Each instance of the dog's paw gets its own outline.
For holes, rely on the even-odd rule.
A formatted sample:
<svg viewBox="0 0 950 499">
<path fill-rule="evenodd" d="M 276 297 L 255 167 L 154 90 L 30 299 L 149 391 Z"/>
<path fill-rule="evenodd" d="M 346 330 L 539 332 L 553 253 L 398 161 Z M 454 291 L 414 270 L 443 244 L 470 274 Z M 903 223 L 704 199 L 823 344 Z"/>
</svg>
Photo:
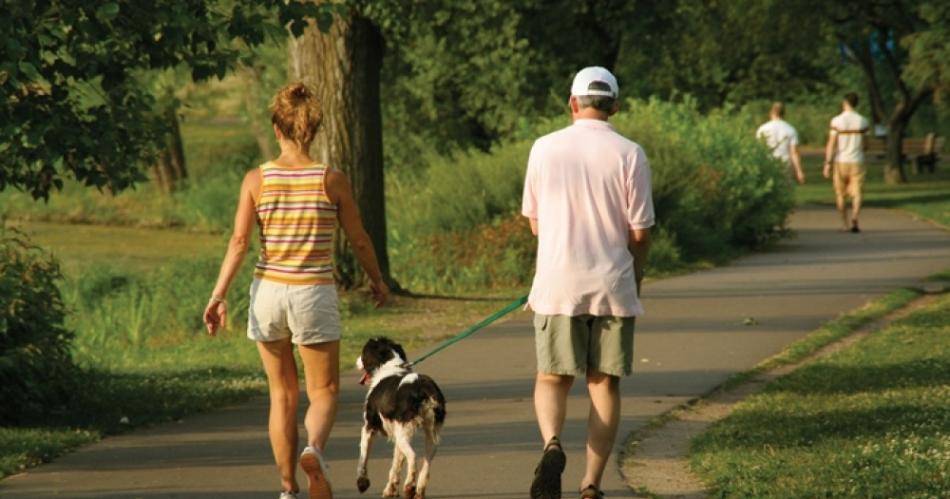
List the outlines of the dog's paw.
<svg viewBox="0 0 950 499">
<path fill-rule="evenodd" d="M 399 497 L 398 490 L 398 484 L 389 483 L 383 490 L 382 497 L 388 498 L 389 497 Z"/>
<path fill-rule="evenodd" d="M 366 477 L 358 477 L 357 482 L 357 488 L 360 493 L 365 492 L 370 486 L 370 480 Z"/>
<path fill-rule="evenodd" d="M 414 499 L 416 495 L 415 493 L 417 488 L 413 485 L 406 485 L 404 488 L 404 499 Z"/>
</svg>

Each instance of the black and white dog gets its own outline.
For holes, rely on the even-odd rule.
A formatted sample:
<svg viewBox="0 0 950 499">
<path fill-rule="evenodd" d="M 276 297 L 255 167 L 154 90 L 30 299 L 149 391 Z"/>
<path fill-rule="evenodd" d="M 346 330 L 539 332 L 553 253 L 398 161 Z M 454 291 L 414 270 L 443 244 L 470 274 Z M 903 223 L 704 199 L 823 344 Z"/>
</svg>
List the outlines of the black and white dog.
<svg viewBox="0 0 950 499">
<path fill-rule="evenodd" d="M 361 384 L 369 384 L 364 410 L 364 423 L 361 434 L 357 486 L 361 493 L 369 488 L 370 482 L 367 473 L 367 462 L 372 441 L 377 433 L 386 434 L 395 446 L 388 482 L 383 492 L 383 497 L 398 497 L 401 468 L 404 459 L 408 461 L 408 469 L 402 492 L 406 499 L 424 499 L 430 471 L 430 466 L 440 439 L 440 433 L 446 414 L 445 398 L 436 384 L 430 377 L 412 372 L 405 351 L 400 345 L 384 336 L 368 340 L 355 364 L 362 372 Z M 422 465 L 417 477 L 416 456 L 411 444 L 411 440 L 415 432 L 420 429 L 424 431 L 426 442 Z"/>
</svg>

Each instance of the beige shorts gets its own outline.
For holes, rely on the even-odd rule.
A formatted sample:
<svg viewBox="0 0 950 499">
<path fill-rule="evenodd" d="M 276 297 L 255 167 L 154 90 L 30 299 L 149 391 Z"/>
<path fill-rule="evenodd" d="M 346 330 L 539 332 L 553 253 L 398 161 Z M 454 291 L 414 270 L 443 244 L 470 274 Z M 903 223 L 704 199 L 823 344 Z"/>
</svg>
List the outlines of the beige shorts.
<svg viewBox="0 0 950 499">
<path fill-rule="evenodd" d="M 589 371 L 596 371 L 615 376 L 626 376 L 632 374 L 633 364 L 633 342 L 635 323 L 635 317 L 624 317 L 581 315 L 577 316 L 536 314 L 534 321 L 538 371 L 547 374 L 574 375 L 583 374 Z"/>
<path fill-rule="evenodd" d="M 293 344 L 304 345 L 340 340 L 342 330 L 336 289 L 335 285 L 292 285 L 279 283 L 263 279 L 256 279 L 251 283 L 247 335 L 251 340 L 267 342 L 279 340 L 291 336 Z"/>
<path fill-rule="evenodd" d="M 836 196 L 841 197 L 848 195 L 852 197 L 859 195 L 863 186 L 866 171 L 862 163 L 835 163 L 833 171 L 833 184 Z"/>
</svg>

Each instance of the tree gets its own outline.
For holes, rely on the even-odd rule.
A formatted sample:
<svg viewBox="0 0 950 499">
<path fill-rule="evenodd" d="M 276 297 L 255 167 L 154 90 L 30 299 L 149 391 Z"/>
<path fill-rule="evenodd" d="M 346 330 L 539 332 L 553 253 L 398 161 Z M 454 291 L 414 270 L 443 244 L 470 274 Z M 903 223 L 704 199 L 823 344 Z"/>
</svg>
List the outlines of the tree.
<svg viewBox="0 0 950 499">
<path fill-rule="evenodd" d="M 626 29 L 618 63 L 618 75 L 636 95 L 670 98 L 685 94 L 691 95 L 706 109 L 732 104 L 741 104 L 756 99 L 784 99 L 815 90 L 820 83 L 829 80 L 825 61 L 819 55 L 827 44 L 821 23 L 802 22 L 807 14 L 822 4 L 819 0 L 735 0 L 726 2 L 681 0 L 661 3 L 646 1 L 635 2 L 631 16 L 632 24 Z"/>
<path fill-rule="evenodd" d="M 316 157 L 324 163 L 344 171 L 350 179 L 367 231 L 375 247 L 384 278 L 391 284 L 386 240 L 385 203 L 383 175 L 381 115 L 379 93 L 380 72 L 383 54 L 383 38 L 377 26 L 353 8 L 335 10 L 328 27 L 311 22 L 300 38 L 294 37 L 290 44 L 290 78 L 304 82 L 315 89 L 323 111 L 323 121 L 312 145 Z M 363 276 L 346 240 L 338 235 L 335 245 L 335 263 L 338 281 L 344 288 L 362 285 Z"/>
<path fill-rule="evenodd" d="M 948 83 L 947 65 L 938 58 L 947 55 L 946 38 L 950 9 L 942 2 L 913 2 L 906 0 L 883 0 L 871 2 L 852 0 L 829 4 L 831 25 L 835 38 L 847 48 L 864 73 L 873 109 L 880 109 L 887 123 L 885 181 L 889 183 L 901 183 L 906 181 L 903 163 L 902 141 L 911 118 L 921 105 L 939 89 L 945 89 Z M 893 98 L 882 91 L 884 78 L 889 79 L 897 90 Z M 889 112 L 886 104 L 890 100 L 894 100 Z M 874 57 L 875 53 L 880 55 L 880 62 Z"/>
<path fill-rule="evenodd" d="M 83 3 L 60 0 L 45 2 L 2 1 L 0 24 L 0 99 L 0 191 L 8 186 L 29 191 L 36 198 L 48 198 L 51 190 L 62 188 L 64 176 L 70 175 L 86 185 L 118 192 L 144 179 L 143 170 L 153 164 L 166 136 L 174 131 L 167 113 L 154 113 L 155 98 L 137 77 L 148 71 L 185 66 L 196 81 L 223 75 L 237 62 L 239 51 L 230 43 L 237 38 L 252 46 L 263 42 L 267 33 L 282 33 L 288 22 L 298 34 L 302 29 L 304 16 L 320 16 L 320 7 L 295 1 L 268 0 L 249 5 L 218 0 L 153 0 L 148 3 L 131 0 Z"/>
</svg>

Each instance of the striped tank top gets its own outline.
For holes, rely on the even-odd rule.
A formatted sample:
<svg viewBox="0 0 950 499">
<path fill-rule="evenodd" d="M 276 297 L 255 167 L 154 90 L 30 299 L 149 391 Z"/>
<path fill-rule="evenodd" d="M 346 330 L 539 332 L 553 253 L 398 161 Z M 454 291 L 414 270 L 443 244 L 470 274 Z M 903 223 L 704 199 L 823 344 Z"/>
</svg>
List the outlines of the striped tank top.
<svg viewBox="0 0 950 499">
<path fill-rule="evenodd" d="M 326 166 L 317 164 L 300 168 L 282 167 L 270 162 L 261 165 L 262 177 L 261 193 L 256 209 L 260 232 L 261 250 L 254 277 L 287 284 L 301 285 L 334 284 L 332 257 L 333 238 L 337 223 L 337 208 L 326 195 L 325 184 Z"/>
</svg>

